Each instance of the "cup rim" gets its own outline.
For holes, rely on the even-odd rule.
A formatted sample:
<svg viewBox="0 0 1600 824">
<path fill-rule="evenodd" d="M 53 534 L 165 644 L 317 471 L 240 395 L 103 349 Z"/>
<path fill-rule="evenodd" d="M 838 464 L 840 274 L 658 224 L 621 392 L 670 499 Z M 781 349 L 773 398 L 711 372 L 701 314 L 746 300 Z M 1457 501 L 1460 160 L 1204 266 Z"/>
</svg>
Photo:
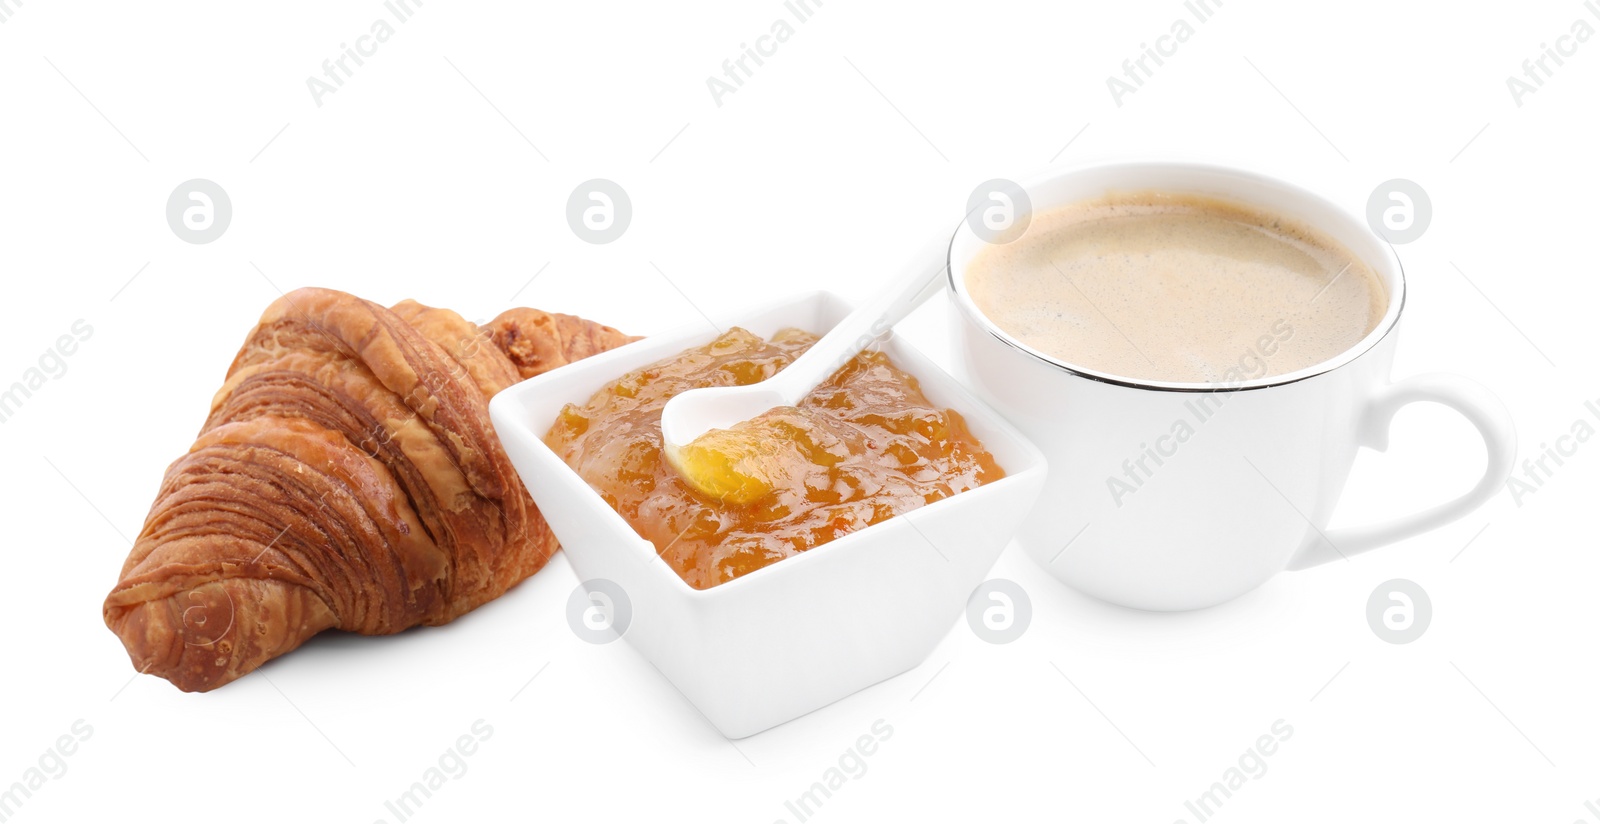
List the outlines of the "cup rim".
<svg viewBox="0 0 1600 824">
<path fill-rule="evenodd" d="M 1407 294 L 1405 274 L 1400 258 L 1389 241 L 1357 219 L 1353 213 L 1314 191 L 1274 176 L 1235 166 L 1214 163 L 1175 161 L 1118 160 L 1081 165 L 1031 176 L 1021 183 L 1023 189 L 1031 192 L 1043 184 L 1088 172 L 1127 169 L 1212 173 L 1241 179 L 1245 182 L 1284 189 L 1301 199 L 1317 204 L 1381 242 L 1387 263 L 1393 267 L 1395 282 L 1383 317 L 1361 340 L 1332 358 L 1293 372 L 1234 382 L 1170 381 L 1132 378 L 1075 364 L 1039 351 L 1005 332 L 978 308 L 965 287 L 964 279 L 957 277 L 954 257 L 955 245 L 967 223 L 957 223 L 945 248 L 946 284 L 955 301 L 972 321 L 996 340 L 1051 367 L 1089 380 L 1136 389 L 1193 393 L 1210 393 L 1256 390 L 1288 385 L 1332 372 L 1360 358 L 1392 333 L 1403 312 Z M 1268 208 L 1252 202 L 1249 197 L 1218 195 L 1260 208 Z M 1170 190 L 1183 192 L 1181 185 Z"/>
</svg>

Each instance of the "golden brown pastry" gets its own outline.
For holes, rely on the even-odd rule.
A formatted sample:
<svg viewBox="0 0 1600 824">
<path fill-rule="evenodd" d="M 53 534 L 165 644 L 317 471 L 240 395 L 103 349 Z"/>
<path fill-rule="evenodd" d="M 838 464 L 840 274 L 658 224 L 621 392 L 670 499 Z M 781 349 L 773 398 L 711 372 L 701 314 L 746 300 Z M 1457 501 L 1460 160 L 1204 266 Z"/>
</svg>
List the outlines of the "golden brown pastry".
<svg viewBox="0 0 1600 824">
<path fill-rule="evenodd" d="M 507 356 L 524 379 L 618 346 L 616 330 L 569 315 L 548 313 L 528 308 L 514 308 L 503 313 L 486 326 L 496 347 Z"/>
<path fill-rule="evenodd" d="M 453 312 L 406 301 L 390 309 L 332 289 L 301 289 L 271 304 L 236 357 L 195 445 L 169 468 L 147 520 L 104 607 L 105 622 L 120 636 L 137 670 L 163 676 L 185 691 L 207 691 L 238 678 L 327 628 L 379 635 L 449 621 L 498 596 L 543 566 L 557 545 L 494 435 L 486 409 L 491 396 L 525 377 L 632 340 L 613 329 L 574 317 L 515 308 L 481 329 Z"/>
</svg>

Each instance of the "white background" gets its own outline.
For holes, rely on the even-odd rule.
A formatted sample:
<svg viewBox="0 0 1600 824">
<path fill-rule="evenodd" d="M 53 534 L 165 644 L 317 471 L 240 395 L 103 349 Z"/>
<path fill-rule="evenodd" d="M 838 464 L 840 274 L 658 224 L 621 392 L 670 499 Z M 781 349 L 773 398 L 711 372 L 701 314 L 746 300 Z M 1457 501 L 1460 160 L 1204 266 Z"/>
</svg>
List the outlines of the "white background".
<svg viewBox="0 0 1600 824">
<path fill-rule="evenodd" d="M 787 807 L 880 718 L 895 731 L 815 820 L 1006 819 L 1197 822 L 1186 808 L 1279 718 L 1295 733 L 1215 815 L 1225 821 L 1597 821 L 1583 801 L 1600 797 L 1595 690 L 1597 444 L 1586 444 L 1520 505 L 1507 493 L 1453 526 L 1346 562 L 1279 577 L 1249 596 L 1206 612 L 1158 616 L 1109 607 L 1072 593 L 1013 551 L 995 569 L 1031 593 L 1035 621 L 1019 642 L 991 647 L 960 623 L 923 666 L 785 726 L 730 744 L 624 643 L 589 646 L 568 630 L 562 611 L 576 580 L 563 556 L 505 597 L 450 625 L 381 639 L 332 634 L 218 692 L 187 696 L 156 677 L 137 677 L 99 612 L 168 463 L 188 447 L 240 341 L 278 290 L 320 284 L 390 303 L 409 296 L 484 320 L 515 303 L 582 314 L 639 334 L 819 285 L 860 299 L 980 181 L 1119 156 L 1196 157 L 1245 163 L 1313 187 L 1357 212 L 1380 181 L 1407 177 L 1432 194 L 1433 225 L 1401 252 L 1411 288 L 1396 373 L 1457 371 L 1487 382 L 1514 411 L 1526 459 L 1568 431 L 1596 399 L 1595 113 L 1600 37 L 1585 43 L 1519 108 L 1505 81 L 1590 11 L 1576 0 L 1487 6 L 1366 2 L 1306 5 L 1229 0 L 1134 94 L 1115 104 L 1105 80 L 1187 12 L 1179 2 L 932 5 L 829 0 L 719 108 L 705 80 L 787 12 L 780 3 L 497 4 L 429 2 L 319 108 L 305 82 L 387 11 L 377 2 L 9 4 L 0 30 L 0 387 L 18 379 L 79 318 L 95 330 L 57 377 L 0 426 L 4 512 L 0 788 L 19 778 L 79 718 L 94 732 L 13 820 L 397 820 L 386 807 L 481 718 L 494 732 L 413 819 L 797 821 Z M 1400 413 L 1388 455 L 1362 454 L 1335 525 L 1405 512 L 1467 489 L 1484 464 L 1474 433 L 1447 410 L 1414 407 Z M 598 176 L 619 182 L 633 198 L 633 226 L 609 246 L 581 243 L 565 224 L 565 200 L 577 183 Z M 235 205 L 232 227 L 209 246 L 180 242 L 164 219 L 167 195 L 191 177 L 217 181 Z M 1391 646 L 1367 627 L 1364 604 L 1380 582 L 1413 579 L 1432 595 L 1434 622 L 1418 642 Z M 928 306 L 900 331 L 943 359 L 944 306 Z"/>
</svg>

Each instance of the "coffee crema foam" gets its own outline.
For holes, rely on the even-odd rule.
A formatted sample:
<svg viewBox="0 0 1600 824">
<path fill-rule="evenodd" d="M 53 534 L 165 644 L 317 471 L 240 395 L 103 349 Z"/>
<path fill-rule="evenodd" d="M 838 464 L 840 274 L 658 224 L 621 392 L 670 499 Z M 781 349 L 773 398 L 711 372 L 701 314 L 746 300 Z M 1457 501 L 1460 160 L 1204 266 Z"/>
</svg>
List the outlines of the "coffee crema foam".
<svg viewBox="0 0 1600 824">
<path fill-rule="evenodd" d="M 1034 213 L 1025 234 L 1009 244 L 988 244 L 976 254 L 965 271 L 966 289 L 979 310 L 1000 328 L 1025 345 L 1065 363 L 1134 380 L 1231 384 L 1290 373 L 1327 361 L 1353 347 L 1377 326 L 1387 308 L 1386 289 L 1373 269 L 1337 241 L 1316 229 L 1244 204 L 1201 196 L 1148 191 L 1115 194 Z"/>
</svg>

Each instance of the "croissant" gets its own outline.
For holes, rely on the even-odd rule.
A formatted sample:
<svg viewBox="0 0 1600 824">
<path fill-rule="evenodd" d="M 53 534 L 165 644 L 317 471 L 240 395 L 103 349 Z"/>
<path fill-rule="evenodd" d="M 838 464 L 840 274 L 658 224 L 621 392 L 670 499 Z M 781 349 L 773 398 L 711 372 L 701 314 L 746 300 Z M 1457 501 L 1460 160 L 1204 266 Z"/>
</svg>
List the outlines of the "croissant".
<svg viewBox="0 0 1600 824">
<path fill-rule="evenodd" d="M 147 519 L 103 608 L 106 625 L 120 637 L 138 671 L 164 676 L 183 691 L 208 691 L 238 678 L 329 628 L 377 636 L 447 622 L 500 595 L 542 567 L 558 546 L 498 442 L 486 413 L 489 398 L 522 379 L 633 340 L 617 330 L 575 317 L 514 308 L 481 328 L 451 311 L 406 301 L 390 309 L 339 291 L 302 288 L 271 304 L 240 350 L 192 449 L 169 467 Z"/>
</svg>

